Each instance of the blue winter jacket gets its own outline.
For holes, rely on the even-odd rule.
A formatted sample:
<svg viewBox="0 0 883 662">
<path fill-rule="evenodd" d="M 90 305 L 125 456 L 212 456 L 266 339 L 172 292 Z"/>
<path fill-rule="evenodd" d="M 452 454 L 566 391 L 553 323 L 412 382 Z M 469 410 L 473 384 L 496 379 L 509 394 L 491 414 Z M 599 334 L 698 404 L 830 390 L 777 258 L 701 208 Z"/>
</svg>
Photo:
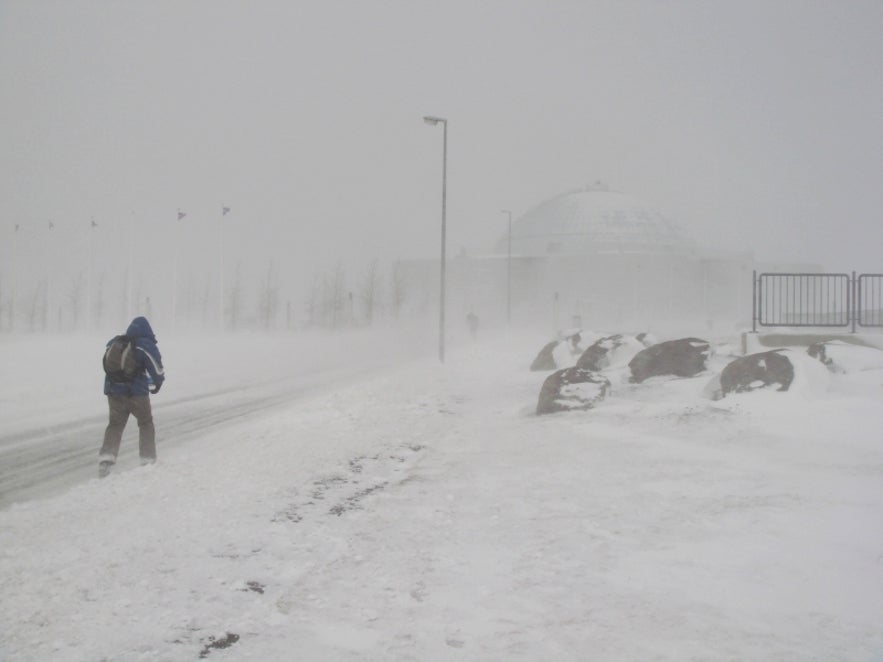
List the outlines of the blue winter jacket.
<svg viewBox="0 0 883 662">
<path fill-rule="evenodd" d="M 135 339 L 136 377 L 132 383 L 123 383 L 111 382 L 109 377 L 105 377 L 104 391 L 105 395 L 116 395 L 141 396 L 149 394 L 148 383 L 148 374 L 158 389 L 162 384 L 165 378 L 161 355 L 158 349 L 156 339 L 148 320 L 144 317 L 136 317 L 127 328 L 126 335 Z M 107 342 L 109 346 L 113 339 Z"/>
</svg>

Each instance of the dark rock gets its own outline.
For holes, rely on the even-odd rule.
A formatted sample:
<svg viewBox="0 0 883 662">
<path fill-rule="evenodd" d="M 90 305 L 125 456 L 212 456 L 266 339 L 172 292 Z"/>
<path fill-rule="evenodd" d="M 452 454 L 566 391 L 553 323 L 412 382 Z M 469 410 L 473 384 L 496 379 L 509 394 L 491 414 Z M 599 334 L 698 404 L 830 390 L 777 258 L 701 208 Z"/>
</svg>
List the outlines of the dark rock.
<svg viewBox="0 0 883 662">
<path fill-rule="evenodd" d="M 559 343 L 559 341 L 551 341 L 542 348 L 530 366 L 530 371 L 545 371 L 558 369 L 553 355 L 553 351 Z"/>
<path fill-rule="evenodd" d="M 265 585 L 259 582 L 255 581 L 246 581 L 247 590 L 259 593 L 259 594 L 263 594 L 265 590 Z"/>
<path fill-rule="evenodd" d="M 808 346 L 807 351 L 808 355 L 819 360 L 823 364 L 830 368 L 833 363 L 832 359 L 827 356 L 827 342 L 818 342 Z"/>
<path fill-rule="evenodd" d="M 720 388 L 722 397 L 731 392 L 740 393 L 772 386 L 779 386 L 778 391 L 787 391 L 792 383 L 795 374 L 794 367 L 790 359 L 784 354 L 782 349 L 758 353 L 738 358 L 727 365 L 720 374 Z"/>
<path fill-rule="evenodd" d="M 710 346 L 707 341 L 691 337 L 668 341 L 653 345 L 639 352 L 628 364 L 631 371 L 631 382 L 640 383 L 651 377 L 669 375 L 684 377 L 693 377 L 706 369 L 706 363 L 710 353 Z"/>
<path fill-rule="evenodd" d="M 572 353 L 581 353 L 581 343 L 583 339 L 583 331 L 577 331 L 565 336 L 564 340 L 569 343 L 570 347 Z"/>
<path fill-rule="evenodd" d="M 539 415 L 564 411 L 591 409 L 609 393 L 610 383 L 606 377 L 590 370 L 576 367 L 570 367 L 558 371 L 547 377 L 542 386 L 536 411 Z"/>
<path fill-rule="evenodd" d="M 609 360 L 608 356 L 611 351 L 623 344 L 622 336 L 618 334 L 600 339 L 590 346 L 577 360 L 576 367 L 594 371 L 601 371 L 609 365 Z"/>
<path fill-rule="evenodd" d="M 224 649 L 228 648 L 240 640 L 240 636 L 237 634 L 228 632 L 224 637 L 217 639 L 213 637 L 209 637 L 208 642 L 199 654 L 199 659 L 205 659 L 211 653 L 213 649 Z"/>
</svg>

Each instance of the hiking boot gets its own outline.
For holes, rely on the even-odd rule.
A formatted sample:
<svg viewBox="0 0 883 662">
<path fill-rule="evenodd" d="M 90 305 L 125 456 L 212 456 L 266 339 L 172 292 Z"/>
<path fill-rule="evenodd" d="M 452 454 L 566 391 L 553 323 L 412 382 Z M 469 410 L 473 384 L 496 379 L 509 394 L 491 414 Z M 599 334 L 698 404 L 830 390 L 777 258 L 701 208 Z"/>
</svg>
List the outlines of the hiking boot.
<svg viewBox="0 0 883 662">
<path fill-rule="evenodd" d="M 154 456 L 153 458 L 147 457 L 141 457 L 140 462 L 141 466 L 145 466 L 152 465 L 156 463 L 156 459 Z"/>
<path fill-rule="evenodd" d="M 103 478 L 107 477 L 110 473 L 114 462 L 106 461 L 101 461 L 99 464 L 99 470 L 98 474 L 99 478 Z"/>
</svg>

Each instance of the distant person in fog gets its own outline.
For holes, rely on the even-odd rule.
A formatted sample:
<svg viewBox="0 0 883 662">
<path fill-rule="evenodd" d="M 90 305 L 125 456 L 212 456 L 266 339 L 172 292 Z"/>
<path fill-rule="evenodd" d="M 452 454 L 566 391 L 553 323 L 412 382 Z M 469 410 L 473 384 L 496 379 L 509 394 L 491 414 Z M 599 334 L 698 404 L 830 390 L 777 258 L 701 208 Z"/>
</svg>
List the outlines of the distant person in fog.
<svg viewBox="0 0 883 662">
<path fill-rule="evenodd" d="M 470 334 L 473 340 L 475 340 L 477 336 L 477 332 L 479 327 L 479 319 L 477 315 L 471 310 L 467 316 L 467 324 L 469 328 Z"/>
</svg>

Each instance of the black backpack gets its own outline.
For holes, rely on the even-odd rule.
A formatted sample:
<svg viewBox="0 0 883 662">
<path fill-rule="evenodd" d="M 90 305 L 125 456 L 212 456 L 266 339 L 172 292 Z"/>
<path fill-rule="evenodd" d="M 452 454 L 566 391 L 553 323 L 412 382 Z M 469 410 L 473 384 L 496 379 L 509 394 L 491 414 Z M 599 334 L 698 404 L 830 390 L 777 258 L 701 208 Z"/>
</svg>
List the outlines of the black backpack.
<svg viewBox="0 0 883 662">
<path fill-rule="evenodd" d="M 137 369 L 134 338 L 124 335 L 115 337 L 107 347 L 102 360 L 103 368 L 111 382 L 118 383 L 131 383 L 136 377 Z"/>
</svg>

